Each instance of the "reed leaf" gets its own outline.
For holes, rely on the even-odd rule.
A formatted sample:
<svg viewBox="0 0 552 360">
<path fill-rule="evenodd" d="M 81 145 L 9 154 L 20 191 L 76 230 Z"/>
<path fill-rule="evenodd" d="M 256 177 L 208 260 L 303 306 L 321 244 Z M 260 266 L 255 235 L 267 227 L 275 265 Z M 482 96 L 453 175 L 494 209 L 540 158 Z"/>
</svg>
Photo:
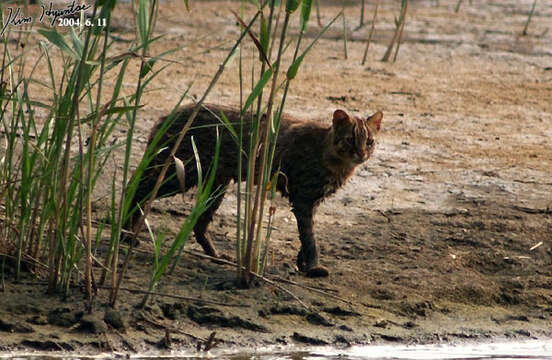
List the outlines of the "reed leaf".
<svg viewBox="0 0 552 360">
<path fill-rule="evenodd" d="M 273 74 L 273 69 L 269 68 L 264 72 L 252 91 L 248 97 L 241 111 L 242 115 L 247 111 L 255 99 L 257 99 L 268 82 L 271 78 Z"/>
<path fill-rule="evenodd" d="M 63 36 L 60 35 L 55 29 L 39 29 L 38 32 L 46 38 L 50 42 L 55 45 L 64 52 L 76 60 L 80 60 L 80 56 L 83 52 L 77 52 L 72 48 L 68 45 Z"/>
</svg>

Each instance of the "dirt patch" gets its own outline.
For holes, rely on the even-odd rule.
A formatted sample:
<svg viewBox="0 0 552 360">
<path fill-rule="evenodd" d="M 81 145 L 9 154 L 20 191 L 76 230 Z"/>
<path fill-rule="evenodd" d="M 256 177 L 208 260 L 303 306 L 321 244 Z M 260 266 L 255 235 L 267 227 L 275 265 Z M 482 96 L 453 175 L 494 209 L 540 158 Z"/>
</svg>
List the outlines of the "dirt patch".
<svg viewBox="0 0 552 360">
<path fill-rule="evenodd" d="M 403 42 L 396 64 L 379 62 L 390 38 L 394 16 L 399 13 L 395 2 L 383 2 L 366 66 L 360 64 L 369 28 L 351 32 L 347 60 L 343 59 L 341 28 L 331 29 L 307 58 L 288 95 L 287 111 L 301 118 L 317 118 L 329 125 L 331 113 L 339 107 L 365 115 L 381 109 L 384 113 L 383 132 L 372 159 L 364 165 L 344 188 L 320 207 L 315 222 L 315 234 L 321 247 L 321 261 L 332 271 L 328 280 L 307 279 L 296 271 L 294 264 L 299 244 L 295 221 L 286 202 L 278 198 L 268 276 L 298 282 L 302 287 L 279 282 L 304 302 L 308 310 L 282 289 L 266 285 L 248 290 L 235 288 L 233 269 L 185 253 L 174 273 L 165 277 L 157 291 L 165 294 L 196 297 L 198 301 L 187 301 L 156 295 L 144 310 L 135 308 L 142 295 L 124 290 L 117 309 L 106 311 L 106 290 L 99 289 L 94 317 L 85 316 L 82 290 L 75 287 L 67 299 L 43 296 L 47 286 L 31 277 L 18 284 L 8 283 L 0 298 L 0 349 L 72 350 L 76 349 L 134 351 L 168 346 L 192 348 L 205 343 L 215 330 L 219 346 L 255 346 L 269 344 L 352 344 L 379 341 L 430 342 L 497 337 L 520 338 L 549 336 L 552 317 L 552 273 L 550 245 L 552 234 L 552 70 L 552 33 L 549 29 L 552 6 L 539 2 L 527 37 L 519 36 L 532 1 L 492 1 L 464 2 L 460 12 L 454 13 L 455 1 L 435 1 L 413 1 L 409 9 Z M 152 45 L 153 55 L 176 46 L 188 45 L 173 57 L 183 64 L 173 64 L 156 79 L 155 92 L 146 94 L 138 125 L 133 163 L 137 164 L 154 121 L 169 111 L 192 81 L 192 94 L 201 94 L 238 32 L 228 8 L 239 6 L 236 2 L 192 1 L 193 13 L 185 13 L 182 2 L 162 3 L 157 32 L 167 34 L 164 41 Z M 218 249 L 231 259 L 234 255 L 236 189 L 228 194 L 210 229 Z M 156 202 L 150 222 L 155 228 L 166 227 L 173 234 L 191 207 L 191 194 L 184 205 L 179 197 Z M 145 236 L 125 279 L 127 287 L 142 290 L 149 279 L 152 248 Z M 208 100 L 224 104 L 239 104 L 236 63 L 229 68 Z M 124 21 L 131 8 L 121 3 L 115 11 L 121 38 L 132 37 Z M 98 217 L 105 211 L 104 196 L 110 189 L 111 181 L 100 182 L 95 207 Z M 322 22 L 328 22 L 341 8 L 323 3 Z M 358 15 L 358 6 L 346 8 L 352 31 Z M 246 63 L 256 56 L 253 47 L 245 56 Z M 127 44 L 117 43 L 114 51 L 125 52 Z M 186 248 L 200 250 L 192 238 Z M 118 165 L 117 158 L 106 171 L 113 172 Z M 134 85 L 124 85 L 124 91 L 132 93 Z M 371 12 L 375 4 L 367 0 L 367 9 Z M 124 128 L 114 135 L 123 138 Z M 46 67 L 36 69 L 47 76 Z M 315 24 L 307 36 L 315 35 Z"/>
</svg>

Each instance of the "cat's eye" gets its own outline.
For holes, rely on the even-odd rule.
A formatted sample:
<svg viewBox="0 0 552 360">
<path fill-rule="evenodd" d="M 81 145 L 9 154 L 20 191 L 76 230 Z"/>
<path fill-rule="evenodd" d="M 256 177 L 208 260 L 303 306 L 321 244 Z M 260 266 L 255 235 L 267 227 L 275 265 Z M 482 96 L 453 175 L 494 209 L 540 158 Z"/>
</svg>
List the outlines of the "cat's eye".
<svg viewBox="0 0 552 360">
<path fill-rule="evenodd" d="M 374 140 L 372 138 L 368 138 L 366 142 L 366 146 L 370 147 L 371 146 L 374 144 Z"/>
</svg>

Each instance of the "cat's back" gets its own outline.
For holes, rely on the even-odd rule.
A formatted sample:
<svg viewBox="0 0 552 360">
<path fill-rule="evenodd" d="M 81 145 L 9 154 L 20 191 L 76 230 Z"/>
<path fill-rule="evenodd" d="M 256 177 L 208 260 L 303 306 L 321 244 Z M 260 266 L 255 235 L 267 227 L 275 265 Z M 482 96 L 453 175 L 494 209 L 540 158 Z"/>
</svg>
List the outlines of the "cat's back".
<svg viewBox="0 0 552 360">
<path fill-rule="evenodd" d="M 282 154 L 284 148 L 290 157 L 300 158 L 307 156 L 315 156 L 323 150 L 329 126 L 319 120 L 304 120 L 284 113 L 281 118 L 280 127 L 277 143 L 277 156 Z M 230 135 L 222 119 L 223 115 L 236 132 L 240 125 L 240 110 L 230 106 L 210 104 L 204 104 L 200 109 L 187 133 L 183 146 L 188 148 L 192 137 L 198 146 L 207 147 L 208 144 L 214 145 L 216 141 L 217 131 L 221 139 L 223 150 L 229 151 L 231 147 L 236 146 L 235 142 Z M 189 104 L 180 108 L 171 120 L 170 115 L 162 118 L 156 123 L 150 135 L 150 140 L 166 125 L 167 129 L 163 136 L 170 144 L 184 127 L 193 113 L 195 105 Z M 251 129 L 250 113 L 246 113 L 243 130 L 246 137 Z"/>
<path fill-rule="evenodd" d="M 220 135 L 225 142 L 224 129 L 225 126 L 222 120 L 222 113 L 234 127 L 239 121 L 239 111 L 231 107 L 222 105 L 205 104 L 200 109 L 186 134 L 186 138 L 194 137 L 194 139 L 203 143 L 209 143 L 216 144 L 217 129 Z M 162 138 L 170 142 L 174 141 L 180 132 L 184 127 L 193 113 L 196 104 L 191 104 L 180 107 L 173 116 L 169 115 L 163 117 L 153 126 L 149 139 L 150 143 L 159 131 L 164 131 Z M 189 143 L 189 140 L 184 143 Z"/>
<path fill-rule="evenodd" d="M 279 136 L 278 137 L 278 146 L 289 151 L 298 153 L 293 155 L 299 158 L 305 156 L 313 156 L 321 152 L 326 145 L 326 143 L 329 126 L 320 120 L 305 120 L 292 116 L 284 114 L 281 119 Z"/>
<path fill-rule="evenodd" d="M 239 121 L 239 110 L 225 105 L 204 104 L 200 109 L 194 120 L 190 129 L 191 132 L 198 132 L 210 125 L 223 126 L 223 122 L 221 120 L 223 115 L 229 120 L 232 125 Z M 178 110 L 174 123 L 170 128 L 175 128 L 182 129 L 185 125 L 194 111 L 195 106 L 193 103 L 182 107 Z M 168 120 L 169 116 L 160 119 L 160 123 Z"/>
</svg>

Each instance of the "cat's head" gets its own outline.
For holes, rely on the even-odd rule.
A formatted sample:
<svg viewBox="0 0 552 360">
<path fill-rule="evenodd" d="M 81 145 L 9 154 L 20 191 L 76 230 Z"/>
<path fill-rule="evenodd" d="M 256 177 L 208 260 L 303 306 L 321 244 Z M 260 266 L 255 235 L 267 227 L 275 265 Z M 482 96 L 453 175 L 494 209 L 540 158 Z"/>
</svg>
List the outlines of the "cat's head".
<svg viewBox="0 0 552 360">
<path fill-rule="evenodd" d="M 381 127 L 381 122 L 383 114 L 379 111 L 367 118 L 349 116 L 345 111 L 337 109 L 333 115 L 333 124 L 332 128 L 333 136 L 333 145 L 336 155 L 344 160 L 348 160 L 354 163 L 359 164 L 367 160 L 371 155 L 375 147 L 376 139 Z"/>
</svg>

